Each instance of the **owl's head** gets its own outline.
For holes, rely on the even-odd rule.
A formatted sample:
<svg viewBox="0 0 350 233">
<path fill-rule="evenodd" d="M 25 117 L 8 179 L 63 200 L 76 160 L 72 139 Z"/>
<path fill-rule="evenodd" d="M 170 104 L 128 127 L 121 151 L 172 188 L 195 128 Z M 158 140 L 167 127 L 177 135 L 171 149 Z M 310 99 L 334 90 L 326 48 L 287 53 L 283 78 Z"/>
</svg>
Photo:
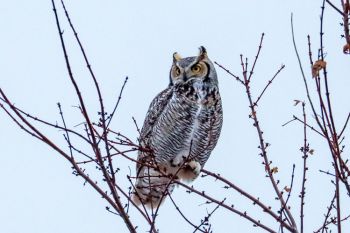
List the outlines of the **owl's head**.
<svg viewBox="0 0 350 233">
<path fill-rule="evenodd" d="M 191 80 L 200 81 L 210 84 L 214 85 L 218 85 L 217 75 L 213 64 L 208 57 L 206 49 L 202 45 L 199 49 L 199 54 L 198 56 L 182 58 L 180 56 L 177 52 L 173 54 L 173 63 L 170 72 L 170 82 L 169 86 L 179 83 L 185 83 Z"/>
</svg>

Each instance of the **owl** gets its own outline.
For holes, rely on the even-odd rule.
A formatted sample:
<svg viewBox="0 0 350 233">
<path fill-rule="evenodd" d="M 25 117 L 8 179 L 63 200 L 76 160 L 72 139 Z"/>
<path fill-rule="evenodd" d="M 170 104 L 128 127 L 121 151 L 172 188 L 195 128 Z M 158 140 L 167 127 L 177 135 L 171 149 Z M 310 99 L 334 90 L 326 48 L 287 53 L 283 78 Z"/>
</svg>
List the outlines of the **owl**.
<svg viewBox="0 0 350 233">
<path fill-rule="evenodd" d="M 167 195 L 171 194 L 176 184 L 174 180 L 190 182 L 197 178 L 217 143 L 221 131 L 223 120 L 222 104 L 218 86 L 218 80 L 214 65 L 209 59 L 205 48 L 201 45 L 198 56 L 182 58 L 176 53 L 173 54 L 173 63 L 170 70 L 170 79 L 169 86 L 155 97 L 151 103 L 144 122 L 139 139 L 141 148 L 139 152 L 136 167 L 136 182 L 134 186 L 133 199 L 136 204 L 143 204 L 148 207 L 155 208 L 160 205 Z"/>
</svg>

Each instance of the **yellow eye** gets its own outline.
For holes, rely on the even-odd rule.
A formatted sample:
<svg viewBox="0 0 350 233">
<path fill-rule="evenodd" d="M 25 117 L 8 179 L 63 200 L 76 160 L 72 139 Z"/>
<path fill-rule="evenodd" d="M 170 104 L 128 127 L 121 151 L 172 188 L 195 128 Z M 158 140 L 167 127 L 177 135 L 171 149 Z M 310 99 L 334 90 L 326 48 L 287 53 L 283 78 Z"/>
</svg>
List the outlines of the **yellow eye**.
<svg viewBox="0 0 350 233">
<path fill-rule="evenodd" d="M 176 67 L 175 70 L 175 74 L 176 76 L 180 75 L 181 72 L 179 67 Z"/>
<path fill-rule="evenodd" d="M 197 74 L 201 72 L 202 70 L 202 68 L 200 64 L 194 64 L 196 65 L 192 66 L 191 70 L 193 71 L 191 72 L 197 73 Z"/>
</svg>

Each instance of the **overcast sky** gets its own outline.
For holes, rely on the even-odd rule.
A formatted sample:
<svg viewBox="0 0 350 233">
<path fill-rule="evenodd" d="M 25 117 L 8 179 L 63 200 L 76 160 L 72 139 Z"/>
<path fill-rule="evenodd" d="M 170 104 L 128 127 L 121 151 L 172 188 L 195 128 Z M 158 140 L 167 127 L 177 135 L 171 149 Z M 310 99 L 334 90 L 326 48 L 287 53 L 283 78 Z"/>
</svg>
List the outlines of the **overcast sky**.
<svg viewBox="0 0 350 233">
<path fill-rule="evenodd" d="M 301 114 L 300 107 L 293 106 L 293 99 L 306 100 L 304 87 L 292 45 L 290 16 L 293 11 L 297 43 L 306 72 L 310 79 L 306 35 L 311 34 L 314 55 L 319 45 L 319 20 L 321 1 L 280 1 L 276 0 L 254 1 L 233 0 L 217 1 L 202 0 L 156 1 L 91 1 L 75 0 L 66 4 L 103 91 L 107 112 L 111 112 L 125 78 L 129 77 L 121 104 L 112 127 L 136 140 L 137 134 L 132 117 L 141 125 L 152 98 L 168 85 L 168 76 L 173 52 L 178 51 L 183 57 L 197 55 L 199 46 L 205 46 L 211 59 L 224 65 L 237 75 L 241 74 L 239 55 L 243 54 L 253 61 L 260 39 L 261 33 L 265 33 L 264 43 L 252 83 L 253 93 L 256 97 L 268 81 L 282 64 L 287 65 L 261 100 L 258 110 L 265 137 L 272 146 L 269 150 L 269 157 L 280 170 L 276 177 L 281 180 L 281 188 L 290 183 L 292 165 L 296 164 L 295 186 L 290 203 L 295 217 L 299 223 L 299 198 L 302 163 L 300 148 L 302 144 L 302 125 L 294 123 L 284 127 L 280 126 L 292 118 L 293 114 Z M 0 110 L 0 183 L 0 233 L 70 233 L 128 232 L 121 220 L 105 210 L 106 203 L 89 187 L 84 187 L 82 179 L 74 176 L 68 163 L 45 145 L 21 131 L 4 113 Z M 60 121 L 56 104 L 60 101 L 64 108 L 68 124 L 72 127 L 81 123 L 82 119 L 74 107 L 78 103 L 67 74 L 50 0 L 28 1 L 11 0 L 2 2 L 0 6 L 0 66 L 1 70 L 0 85 L 16 105 L 33 114 L 53 122 Z M 272 206 L 277 207 L 271 185 L 264 176 L 264 168 L 257 148 L 258 138 L 250 120 L 248 104 L 243 87 L 217 67 L 224 112 L 224 125 L 219 142 L 205 168 L 219 173 Z M 350 108 L 348 101 L 350 81 L 348 69 L 350 65 L 349 57 L 342 54 L 343 41 L 339 15 L 328 6 L 325 15 L 325 47 L 334 111 L 338 128 L 342 125 Z M 305 217 L 306 221 L 305 232 L 311 232 L 321 226 L 324 214 L 333 194 L 330 177 L 320 173 L 319 169 L 330 170 L 330 156 L 321 139 L 310 132 L 311 147 L 315 149 L 315 155 L 309 159 Z M 97 119 L 97 99 L 80 53 L 64 17 L 61 5 L 57 2 L 58 9 L 74 73 L 85 95 L 91 114 Z M 256 208 L 237 193 L 225 191 L 211 180 L 200 178 L 193 183 L 199 189 L 204 189 L 220 198 L 227 196 L 236 207 L 251 214 L 277 230 L 275 221 L 265 217 L 261 210 Z M 213 232 L 258 232 L 262 231 L 237 215 L 221 210 L 212 216 Z M 157 222 L 160 232 L 193 232 L 168 201 L 162 207 Z M 198 206 L 205 201 L 178 188 L 174 193 L 174 198 L 196 224 L 213 206 Z M 48 135 L 65 147 L 61 131 L 43 128 Z M 134 163 L 119 164 L 123 173 L 134 172 Z M 349 214 L 350 204 L 344 199 L 343 214 Z M 343 227 L 343 232 L 350 232 L 349 220 Z M 133 219 L 144 233 L 141 219 Z M 123 183 L 125 176 L 119 176 Z M 314 121 L 309 114 L 309 122 Z"/>
</svg>

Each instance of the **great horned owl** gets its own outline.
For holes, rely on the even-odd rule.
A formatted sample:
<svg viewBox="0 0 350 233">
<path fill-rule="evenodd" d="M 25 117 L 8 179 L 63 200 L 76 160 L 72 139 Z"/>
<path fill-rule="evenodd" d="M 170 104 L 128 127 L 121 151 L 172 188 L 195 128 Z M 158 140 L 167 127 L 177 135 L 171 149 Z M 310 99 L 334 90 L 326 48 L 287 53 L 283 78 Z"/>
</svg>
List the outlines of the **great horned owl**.
<svg viewBox="0 0 350 233">
<path fill-rule="evenodd" d="M 219 92 L 217 76 L 214 65 L 209 59 L 205 48 L 200 46 L 200 52 L 198 56 L 182 58 L 176 53 L 173 54 L 173 63 L 170 72 L 170 82 L 168 87 L 157 95 L 151 103 L 145 119 L 139 140 L 142 148 L 138 155 L 138 162 L 136 166 L 137 178 L 133 195 L 133 200 L 138 204 L 142 203 L 151 208 L 155 208 L 163 201 L 166 196 L 172 192 L 175 186 L 174 180 L 193 181 L 199 174 L 217 143 L 221 130 L 223 119 L 222 104 Z"/>
</svg>

